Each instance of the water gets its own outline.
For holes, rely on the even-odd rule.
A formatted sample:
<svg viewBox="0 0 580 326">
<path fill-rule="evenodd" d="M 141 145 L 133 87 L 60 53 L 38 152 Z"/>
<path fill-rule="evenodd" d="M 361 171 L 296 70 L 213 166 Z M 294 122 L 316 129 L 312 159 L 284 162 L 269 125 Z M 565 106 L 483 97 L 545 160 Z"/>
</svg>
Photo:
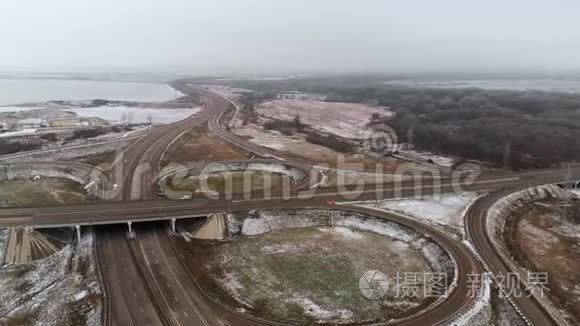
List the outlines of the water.
<svg viewBox="0 0 580 326">
<path fill-rule="evenodd" d="M 477 88 L 495 90 L 514 90 L 518 91 L 535 90 L 554 92 L 580 93 L 580 81 L 570 80 L 545 79 L 541 80 L 424 80 L 402 81 L 389 81 L 384 84 L 404 85 L 415 87 L 442 88 Z"/>
<path fill-rule="evenodd" d="M 35 103 L 56 100 L 91 100 L 96 99 L 117 100 L 147 102 L 158 102 L 171 100 L 183 95 L 166 85 L 161 84 L 126 82 L 97 81 L 57 80 L 18 79 L 0 79 L 0 105 L 11 105 L 25 103 Z"/>
<path fill-rule="evenodd" d="M 151 122 L 155 124 L 161 124 L 172 123 L 186 118 L 196 113 L 201 109 L 197 108 L 177 109 L 167 109 L 163 110 L 159 109 L 143 108 L 139 108 L 120 106 L 111 107 L 107 106 L 102 107 L 88 108 L 77 108 L 67 109 L 64 111 L 71 111 L 82 117 L 97 117 L 112 122 L 143 123 Z"/>
</svg>

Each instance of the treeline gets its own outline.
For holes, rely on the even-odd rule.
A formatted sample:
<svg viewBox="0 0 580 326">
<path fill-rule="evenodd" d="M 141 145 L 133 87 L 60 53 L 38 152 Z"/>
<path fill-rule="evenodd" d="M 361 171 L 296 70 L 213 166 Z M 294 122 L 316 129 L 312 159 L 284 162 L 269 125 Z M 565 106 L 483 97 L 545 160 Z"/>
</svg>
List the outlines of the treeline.
<svg viewBox="0 0 580 326">
<path fill-rule="evenodd" d="M 354 152 L 355 148 L 353 144 L 341 138 L 334 135 L 330 134 L 323 135 L 315 133 L 308 133 L 306 137 L 306 141 L 313 144 L 323 146 L 334 150 L 343 153 L 349 153 Z"/>
<path fill-rule="evenodd" d="M 386 85 L 381 77 L 354 76 L 350 77 L 340 77 L 296 79 L 277 81 L 239 81 L 235 86 L 257 89 L 264 93 L 285 90 L 327 94 L 327 101 L 356 102 L 373 102 L 391 109 L 396 113 L 393 118 L 384 122 L 395 129 L 401 142 L 411 142 L 419 149 L 492 162 L 515 169 L 550 166 L 560 162 L 580 160 L 580 95 L 575 94 L 535 91 L 512 91 L 473 89 L 439 89 Z"/>
<path fill-rule="evenodd" d="M 7 155 L 17 153 L 23 151 L 28 151 L 37 150 L 42 148 L 42 144 L 34 143 L 22 143 L 13 141 L 5 140 L 0 139 L 0 155 Z"/>
<path fill-rule="evenodd" d="M 131 130 L 131 127 L 125 125 L 123 126 L 100 126 L 91 128 L 75 129 L 70 136 L 66 138 L 67 143 L 68 142 L 79 139 L 86 139 L 93 138 L 111 133 L 119 133 L 129 131 Z"/>
<path fill-rule="evenodd" d="M 379 97 L 380 104 L 393 108 L 396 113 L 395 117 L 387 123 L 396 130 L 401 141 L 413 143 L 417 148 L 436 152 L 492 162 L 515 169 L 535 167 L 547 167 L 563 161 L 573 161 L 580 158 L 580 95 L 539 92 L 525 92 L 470 90 L 430 90 L 398 89 L 388 91 L 388 96 Z"/>
</svg>

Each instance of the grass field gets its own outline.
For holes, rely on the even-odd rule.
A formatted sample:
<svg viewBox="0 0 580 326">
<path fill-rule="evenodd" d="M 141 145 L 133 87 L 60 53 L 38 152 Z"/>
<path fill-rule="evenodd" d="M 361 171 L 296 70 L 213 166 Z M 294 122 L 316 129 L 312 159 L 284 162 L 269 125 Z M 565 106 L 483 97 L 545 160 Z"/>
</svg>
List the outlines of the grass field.
<svg viewBox="0 0 580 326">
<path fill-rule="evenodd" d="M 261 235 L 240 237 L 232 241 L 218 243 L 213 248 L 213 256 L 203 265 L 217 283 L 245 309 L 259 316 L 275 320 L 295 321 L 301 323 L 325 323 L 385 320 L 401 317 L 425 305 L 428 300 L 419 292 L 417 296 L 401 297 L 395 286 L 397 273 L 422 273 L 432 271 L 428 261 L 407 243 L 394 240 L 378 234 L 339 227 L 309 227 L 282 230 Z M 388 276 L 390 286 L 385 297 L 377 300 L 370 300 L 363 296 L 359 288 L 359 281 L 362 275 L 371 270 L 379 270 Z"/>
<path fill-rule="evenodd" d="M 273 173 L 268 171 L 250 170 L 243 172 L 220 172 L 210 173 L 207 177 L 207 185 L 200 178 L 193 176 L 174 182 L 170 181 L 169 187 L 173 190 L 178 191 L 195 191 L 199 189 L 204 189 L 206 185 L 211 190 L 222 193 L 229 189 L 232 193 L 242 193 L 244 189 L 255 190 L 262 190 L 269 185 L 273 188 L 279 187 L 285 182 L 291 185 L 290 177 L 280 173 Z"/>
<path fill-rule="evenodd" d="M 38 206 L 57 204 L 71 204 L 82 203 L 86 201 L 86 196 L 82 186 L 68 179 L 52 178 L 45 178 L 38 181 L 23 180 L 3 181 L 0 182 L 0 207 Z"/>
</svg>

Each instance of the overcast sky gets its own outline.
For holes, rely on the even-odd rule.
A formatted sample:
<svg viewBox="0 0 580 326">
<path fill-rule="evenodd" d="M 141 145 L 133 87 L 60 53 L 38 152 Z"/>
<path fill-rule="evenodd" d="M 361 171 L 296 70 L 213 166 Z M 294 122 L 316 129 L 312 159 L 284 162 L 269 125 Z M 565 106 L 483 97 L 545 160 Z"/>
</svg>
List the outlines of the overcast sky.
<svg viewBox="0 0 580 326">
<path fill-rule="evenodd" d="M 575 0 L 256 0 L 5 0 L 0 2 L 0 70 L 102 70 L 129 69 L 152 70 L 164 69 L 185 70 L 189 73 L 234 69 L 239 72 L 324 71 L 342 72 L 351 71 L 440 71 L 524 69 L 560 70 L 580 68 L 580 1 Z"/>
</svg>

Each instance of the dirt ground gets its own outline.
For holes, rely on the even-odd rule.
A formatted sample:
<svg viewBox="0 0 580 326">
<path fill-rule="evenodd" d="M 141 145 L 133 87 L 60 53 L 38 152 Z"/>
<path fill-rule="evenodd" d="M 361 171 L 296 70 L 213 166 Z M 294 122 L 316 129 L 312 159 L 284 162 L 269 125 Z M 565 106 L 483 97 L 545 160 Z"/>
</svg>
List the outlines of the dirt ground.
<svg viewBox="0 0 580 326">
<path fill-rule="evenodd" d="M 104 168 L 108 167 L 115 161 L 117 153 L 119 152 L 115 151 L 108 151 L 110 152 L 106 152 L 98 154 L 94 154 L 79 158 L 78 160 L 81 164 L 82 163 L 88 164 L 94 166 L 100 166 Z"/>
<path fill-rule="evenodd" d="M 401 166 L 402 162 L 397 159 L 388 157 L 384 158 L 375 158 L 363 153 L 356 153 L 344 154 L 323 146 L 310 143 L 306 141 L 306 136 L 298 133 L 291 136 L 284 135 L 277 131 L 265 130 L 261 127 L 253 124 L 250 124 L 234 130 L 234 133 L 256 144 L 279 151 L 288 155 L 320 163 L 329 167 L 336 168 L 354 170 L 376 171 L 377 169 L 385 173 L 393 173 Z M 426 169 L 418 164 L 411 163 L 405 163 L 408 169 L 414 171 L 422 171 Z"/>
<path fill-rule="evenodd" d="M 162 166 L 164 166 L 170 163 L 182 163 L 205 160 L 211 160 L 215 161 L 219 160 L 238 159 L 243 159 L 247 158 L 244 154 L 240 153 L 225 145 L 221 144 L 206 135 L 205 128 L 198 128 L 192 130 L 185 134 L 176 141 L 165 154 Z"/>
<path fill-rule="evenodd" d="M 563 222 L 560 214 L 561 209 L 555 199 L 535 203 L 519 209 L 510 217 L 509 223 L 510 227 L 506 234 L 506 241 L 514 256 L 523 266 L 532 271 L 548 273 L 548 284 L 549 290 L 544 292 L 568 311 L 576 318 L 576 322 L 580 322 L 580 225 L 573 221 Z M 580 203 L 575 201 L 574 205 L 578 206 Z"/>
<path fill-rule="evenodd" d="M 392 113 L 383 108 L 354 103 L 347 103 L 327 102 L 311 100 L 291 100 L 287 99 L 267 102 L 259 105 L 255 111 L 265 117 L 290 121 L 297 116 L 300 118 L 301 122 L 319 130 L 331 133 L 345 138 L 360 139 L 364 138 L 370 128 L 366 127 L 374 113 L 380 116 L 388 116 Z"/>
<path fill-rule="evenodd" d="M 44 178 L 39 181 L 24 180 L 0 181 L 0 207 L 40 206 L 58 204 L 72 204 L 83 203 L 87 201 L 86 193 L 81 185 L 67 179 L 53 178 Z"/>
<path fill-rule="evenodd" d="M 95 267 L 92 233 L 86 232 L 80 243 L 74 245 L 68 244 L 57 252 L 43 259 L 0 267 L 0 310 L 4 312 L 0 319 L 0 325 L 100 325 L 103 297 Z"/>
</svg>

